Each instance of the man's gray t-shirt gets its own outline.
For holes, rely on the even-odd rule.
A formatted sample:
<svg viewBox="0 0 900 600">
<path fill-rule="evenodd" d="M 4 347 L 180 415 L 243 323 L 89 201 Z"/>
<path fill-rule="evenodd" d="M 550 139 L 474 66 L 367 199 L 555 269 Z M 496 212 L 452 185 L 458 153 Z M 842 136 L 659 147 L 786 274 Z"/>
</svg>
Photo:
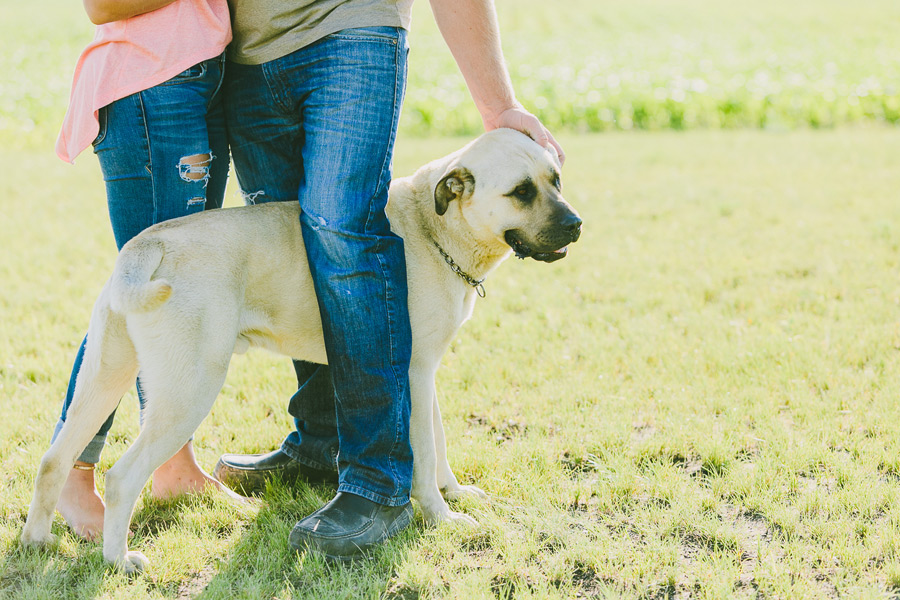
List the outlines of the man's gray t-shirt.
<svg viewBox="0 0 900 600">
<path fill-rule="evenodd" d="M 344 29 L 377 26 L 401 27 L 408 30 L 410 25 L 412 0 L 229 0 L 233 33 L 233 40 L 228 48 L 228 59 L 243 64 L 258 64 L 279 58 L 308 45 L 330 34 Z"/>
</svg>

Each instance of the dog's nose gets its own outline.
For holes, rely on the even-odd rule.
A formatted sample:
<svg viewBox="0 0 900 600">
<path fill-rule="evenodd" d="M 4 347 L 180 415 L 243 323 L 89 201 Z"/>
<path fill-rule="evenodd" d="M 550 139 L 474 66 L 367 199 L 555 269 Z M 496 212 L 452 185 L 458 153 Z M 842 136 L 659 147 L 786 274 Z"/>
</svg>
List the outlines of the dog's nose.
<svg viewBox="0 0 900 600">
<path fill-rule="evenodd" d="M 581 234 L 582 228 L 582 219 L 575 214 L 571 214 L 561 225 L 564 230 L 568 232 L 571 238 L 572 242 L 574 242 L 578 240 Z"/>
</svg>

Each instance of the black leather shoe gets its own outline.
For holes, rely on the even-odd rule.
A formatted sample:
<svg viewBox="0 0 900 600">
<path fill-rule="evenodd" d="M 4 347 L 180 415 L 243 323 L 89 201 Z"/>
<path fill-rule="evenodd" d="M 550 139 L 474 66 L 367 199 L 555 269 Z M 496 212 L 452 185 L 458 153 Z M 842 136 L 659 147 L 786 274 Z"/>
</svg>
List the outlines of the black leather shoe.
<svg viewBox="0 0 900 600">
<path fill-rule="evenodd" d="M 351 493 L 339 492 L 332 501 L 297 523 L 290 533 L 289 542 L 292 547 L 298 550 L 308 549 L 325 555 L 327 559 L 347 561 L 356 557 L 400 532 L 411 522 L 414 512 L 410 503 L 396 507 L 388 507 Z"/>
<path fill-rule="evenodd" d="M 263 491 L 267 481 L 277 477 L 287 482 L 303 479 L 310 483 L 324 483 L 335 484 L 339 481 L 337 471 L 321 470 L 309 467 L 292 459 L 279 449 L 267 454 L 246 455 L 225 454 L 218 460 L 212 475 L 229 487 L 249 495 Z"/>
</svg>

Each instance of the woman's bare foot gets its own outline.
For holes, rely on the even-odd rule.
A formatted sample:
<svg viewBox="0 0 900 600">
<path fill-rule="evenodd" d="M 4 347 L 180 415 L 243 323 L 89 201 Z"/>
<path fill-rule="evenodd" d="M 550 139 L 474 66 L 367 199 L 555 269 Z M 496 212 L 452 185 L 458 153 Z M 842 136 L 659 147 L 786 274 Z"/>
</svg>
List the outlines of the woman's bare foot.
<svg viewBox="0 0 900 600">
<path fill-rule="evenodd" d="M 102 534 L 105 505 L 95 486 L 93 465 L 76 460 L 76 467 L 71 469 L 58 500 L 57 510 L 63 517 L 75 534 L 89 541 L 99 540 Z M 78 466 L 89 467 L 88 469 L 79 469 Z"/>
<path fill-rule="evenodd" d="M 102 537 L 105 505 L 96 488 L 92 464 L 77 461 L 68 476 L 60 495 L 57 506 L 58 511 L 75 534 L 89 541 L 97 541 Z M 151 491 L 152 496 L 159 499 L 169 498 L 186 493 L 197 493 L 210 486 L 221 491 L 237 502 L 245 503 L 245 499 L 205 472 L 196 461 L 191 442 L 188 442 L 179 452 L 154 472 Z"/>
<path fill-rule="evenodd" d="M 233 491 L 204 471 L 196 460 L 190 440 L 170 459 L 154 471 L 152 482 L 151 495 L 156 499 L 166 499 L 183 494 L 200 492 L 210 486 L 224 493 L 234 500 L 245 502 L 244 498 Z"/>
</svg>

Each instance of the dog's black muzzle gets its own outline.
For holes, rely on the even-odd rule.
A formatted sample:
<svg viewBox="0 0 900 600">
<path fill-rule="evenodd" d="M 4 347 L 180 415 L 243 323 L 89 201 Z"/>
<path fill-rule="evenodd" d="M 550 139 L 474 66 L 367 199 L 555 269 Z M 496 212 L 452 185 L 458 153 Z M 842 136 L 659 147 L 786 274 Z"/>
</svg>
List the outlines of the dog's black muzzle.
<svg viewBox="0 0 900 600">
<path fill-rule="evenodd" d="M 582 221 L 578 215 L 573 213 L 568 213 L 561 221 L 540 233 L 534 242 L 526 242 L 523 233 L 518 230 L 508 230 L 503 237 L 519 259 L 531 258 L 542 262 L 553 262 L 564 258 L 567 253 L 567 246 L 577 241 L 582 233 Z"/>
</svg>

